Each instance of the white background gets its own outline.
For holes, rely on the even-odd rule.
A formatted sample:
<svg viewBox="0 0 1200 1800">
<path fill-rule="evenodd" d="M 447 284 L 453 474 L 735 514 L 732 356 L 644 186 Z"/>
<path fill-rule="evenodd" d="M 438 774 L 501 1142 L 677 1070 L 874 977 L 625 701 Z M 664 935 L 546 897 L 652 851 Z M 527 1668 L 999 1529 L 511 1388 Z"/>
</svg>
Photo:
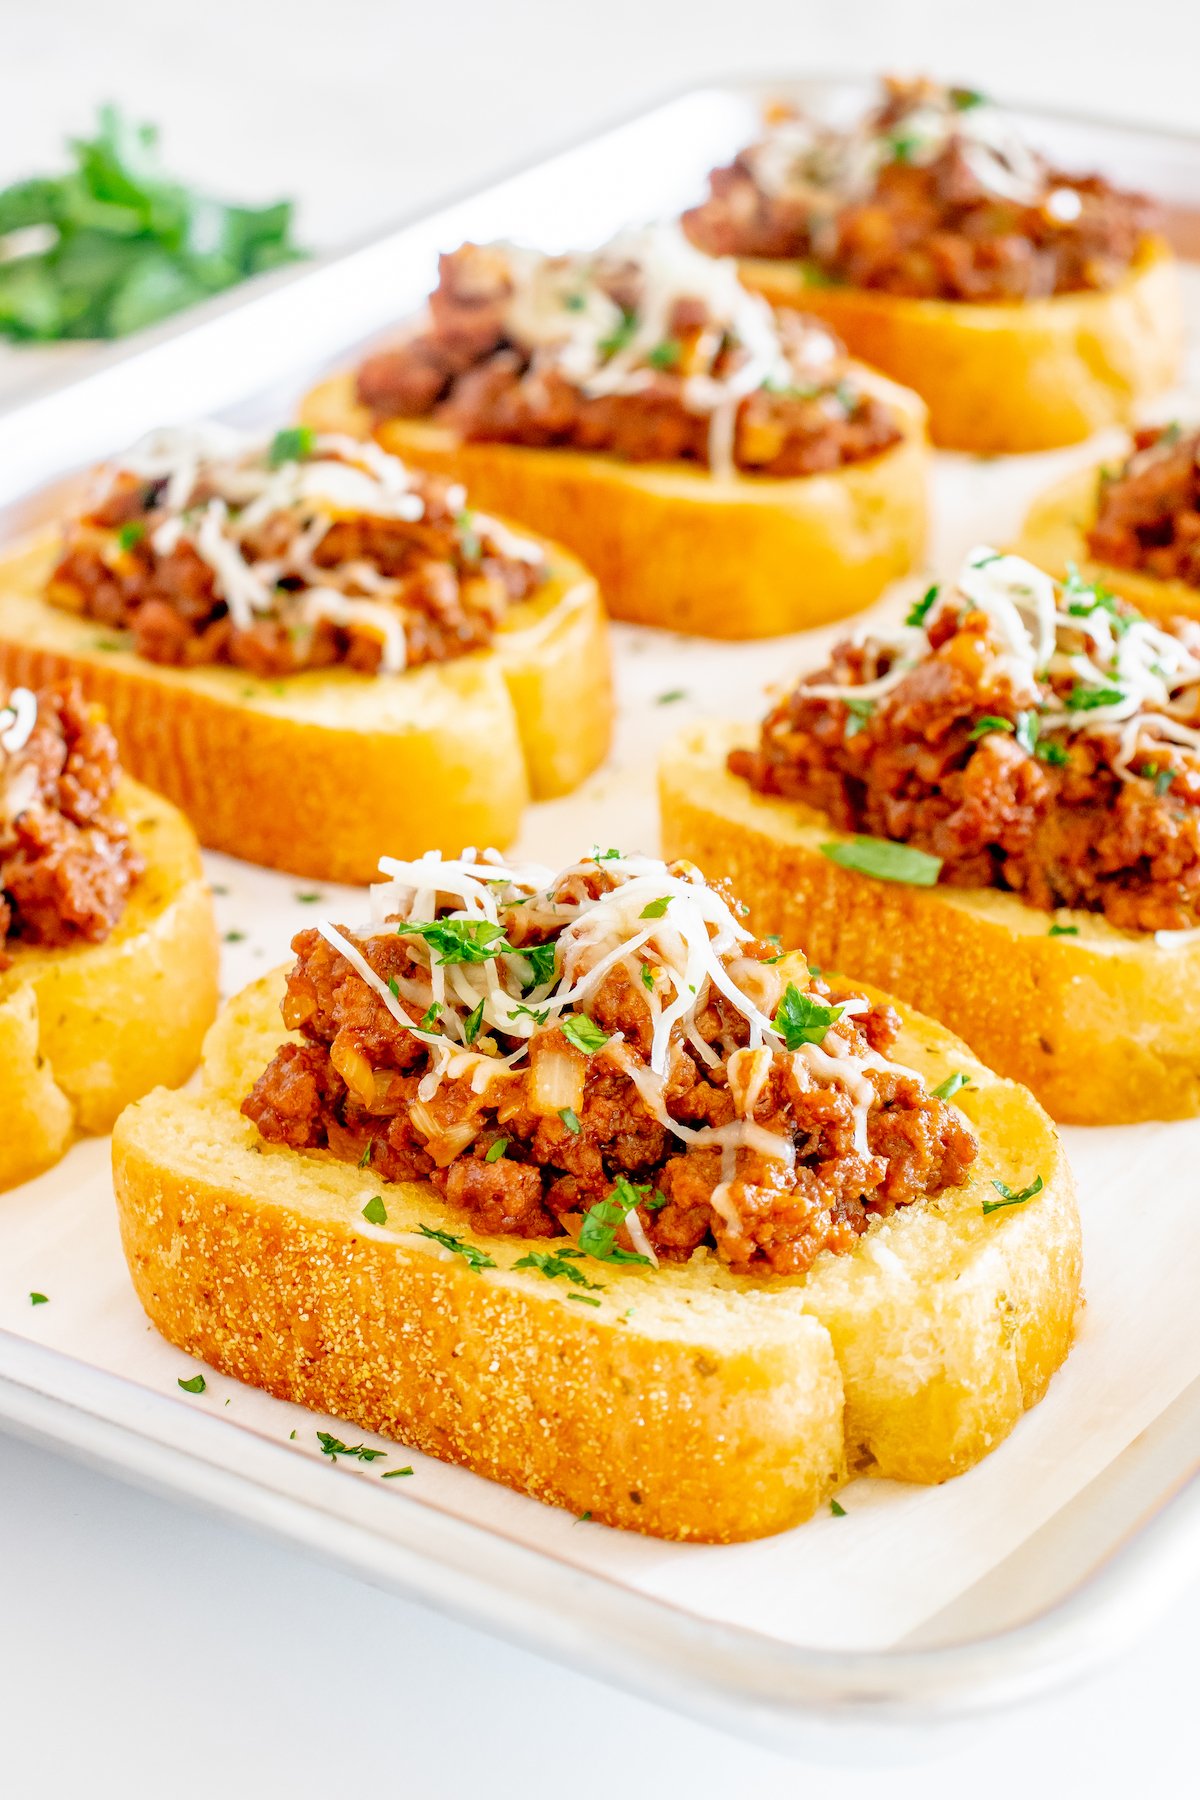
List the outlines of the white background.
<svg viewBox="0 0 1200 1800">
<path fill-rule="evenodd" d="M 1085 1781 L 1092 1794 L 1193 1792 L 1197 1765 L 1194 1700 L 1199 1640 L 1194 1591 L 1119 1669 L 1038 1709 L 946 1739 L 913 1738 L 914 1765 L 887 1760 L 827 1774 L 676 1719 L 380 1594 L 297 1556 L 0 1436 L 0 1797 L 179 1797 L 306 1796 L 381 1786 L 408 1798 L 657 1795 L 667 1784 L 692 1798 L 790 1795 L 833 1780 L 840 1797 L 1042 1794 Z M 772 70 L 929 69 L 1008 96 L 1199 129 L 1200 11 L 1189 0 L 1079 1 L 837 0 L 739 0 L 733 7 L 659 0 L 398 3 L 241 0 L 0 0 L 0 181 L 53 163 L 63 132 L 87 126 L 95 102 L 109 96 L 163 124 L 171 161 L 186 173 L 246 197 L 300 196 L 303 233 L 318 246 L 338 243 L 535 155 L 691 79 Z"/>
</svg>

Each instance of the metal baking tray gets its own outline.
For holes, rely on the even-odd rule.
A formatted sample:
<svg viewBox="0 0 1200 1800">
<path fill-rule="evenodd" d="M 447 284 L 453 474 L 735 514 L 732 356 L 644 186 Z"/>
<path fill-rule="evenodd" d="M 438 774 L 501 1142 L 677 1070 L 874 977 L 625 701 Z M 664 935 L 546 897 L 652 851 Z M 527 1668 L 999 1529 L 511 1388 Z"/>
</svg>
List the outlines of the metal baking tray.
<svg viewBox="0 0 1200 1800">
<path fill-rule="evenodd" d="M 191 1365 L 148 1327 L 129 1288 L 116 1238 L 105 1142 L 81 1142 L 54 1171 L 0 1197 L 0 1424 L 154 1488 L 300 1543 L 360 1574 L 607 1680 L 768 1743 L 845 1754 L 917 1723 L 951 1723 L 1037 1695 L 1101 1662 L 1145 1628 L 1200 1566 L 1200 1359 L 1192 1298 L 1200 1257 L 1199 1122 L 1066 1133 L 1085 1213 L 1089 1302 L 1079 1345 L 1046 1399 L 977 1471 L 935 1490 L 859 1481 L 843 1495 L 846 1518 L 822 1517 L 780 1539 L 733 1547 L 674 1546 L 609 1532 L 378 1440 L 414 1479 L 382 1484 L 371 1468 L 332 1467 L 316 1450 L 314 1416 L 213 1374 L 200 1400 L 177 1390 Z M 674 213 L 701 192 L 705 171 L 748 139 L 762 97 L 783 94 L 834 112 L 863 99 L 862 81 L 782 79 L 690 91 L 562 153 L 328 261 L 241 290 L 137 340 L 51 373 L 32 399 L 0 418 L 0 540 L 52 518 L 87 466 L 158 423 L 216 413 L 244 423 L 276 421 L 322 371 L 344 361 L 420 302 L 434 278 L 436 254 L 466 238 L 511 236 L 550 247 L 596 241 L 629 221 Z M 519 849 L 552 862 L 598 840 L 654 846 L 656 826 L 648 773 L 657 745 L 690 716 L 758 713 L 764 683 L 820 654 L 830 633 L 738 647 L 617 626 L 620 714 L 615 757 L 578 795 L 531 809 Z M 1029 111 L 1029 131 L 1074 164 L 1100 168 L 1163 197 L 1180 253 L 1200 254 L 1200 140 Z M 932 566 L 946 572 L 970 543 L 1011 534 L 1028 499 L 1061 471 L 1111 448 L 1104 439 L 1066 453 L 999 461 L 938 454 Z M 226 992 L 278 959 L 290 933 L 311 916 L 289 877 L 208 856 L 226 947 Z M 1185 268 L 1189 316 L 1200 341 L 1200 270 Z M 354 917 L 354 896 L 330 887 L 325 911 Z M 1174 406 L 1200 400 L 1194 373 Z"/>
</svg>

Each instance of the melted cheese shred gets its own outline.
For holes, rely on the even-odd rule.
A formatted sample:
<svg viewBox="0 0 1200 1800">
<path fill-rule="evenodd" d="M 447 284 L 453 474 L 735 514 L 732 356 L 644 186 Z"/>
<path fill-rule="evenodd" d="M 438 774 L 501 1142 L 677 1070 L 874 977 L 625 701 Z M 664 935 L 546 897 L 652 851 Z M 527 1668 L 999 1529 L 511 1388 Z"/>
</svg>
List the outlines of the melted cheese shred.
<svg viewBox="0 0 1200 1800">
<path fill-rule="evenodd" d="M 1143 740 L 1200 749 L 1200 726 L 1189 721 L 1200 717 L 1200 627 L 1188 622 L 1169 632 L 1126 608 L 1115 608 L 1104 589 L 1074 580 L 1062 585 L 1024 559 L 982 546 L 969 553 L 956 588 L 940 605 L 965 603 L 986 615 L 990 634 L 998 646 L 996 669 L 1009 680 L 1017 704 L 1036 710 L 1041 730 L 1115 734 L 1119 740 L 1113 766 L 1124 779 L 1133 778 L 1133 761 Z M 816 699 L 867 702 L 886 696 L 932 651 L 924 624 L 867 633 L 852 641 L 867 649 L 882 672 L 860 683 L 801 681 L 799 691 Z M 1073 680 L 1066 696 L 1045 685 L 1054 677 Z"/>
</svg>

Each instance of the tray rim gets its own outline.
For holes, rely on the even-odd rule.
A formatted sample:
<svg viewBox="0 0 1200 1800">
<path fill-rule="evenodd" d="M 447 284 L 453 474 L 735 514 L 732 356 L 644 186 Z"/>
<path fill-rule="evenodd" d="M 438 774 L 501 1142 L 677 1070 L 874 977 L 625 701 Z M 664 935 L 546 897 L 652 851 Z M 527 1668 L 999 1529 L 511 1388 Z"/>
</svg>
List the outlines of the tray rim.
<svg viewBox="0 0 1200 1800">
<path fill-rule="evenodd" d="M 359 1576 L 638 1695 L 755 1738 L 793 1748 L 816 1732 L 869 1728 L 878 1732 L 973 1718 L 1044 1695 L 1049 1687 L 1080 1679 L 1135 1639 L 1171 1601 L 1188 1573 L 1200 1574 L 1200 1472 L 1192 1474 L 1067 1592 L 1022 1623 L 945 1645 L 866 1651 L 810 1649 L 691 1613 L 678 1605 L 575 1568 L 466 1519 L 420 1504 L 413 1517 L 424 1522 L 403 1543 L 371 1527 L 390 1500 L 364 1484 L 348 1515 L 321 1503 L 323 1471 L 250 1431 L 232 1468 L 219 1459 L 227 1422 L 197 1413 L 136 1383 L 0 1327 L 0 1427 L 139 1485 L 306 1548 Z M 47 485 L 41 476 L 33 489 L 3 480 L 5 464 L 18 470 L 22 425 L 93 379 L 145 361 L 251 307 L 265 306 L 440 215 L 706 92 L 749 100 L 762 93 L 872 83 L 870 74 L 822 71 L 686 81 L 534 156 L 504 167 L 483 184 L 460 188 L 306 263 L 244 284 L 126 341 L 102 342 L 82 369 L 50 370 L 0 413 L 0 513 Z M 1200 159 L 1200 132 L 1005 100 L 1012 109 L 1030 116 L 1177 145 Z M 589 1626 L 599 1614 L 608 1622 L 599 1635 L 561 1605 L 564 1586 L 587 1600 Z"/>
</svg>

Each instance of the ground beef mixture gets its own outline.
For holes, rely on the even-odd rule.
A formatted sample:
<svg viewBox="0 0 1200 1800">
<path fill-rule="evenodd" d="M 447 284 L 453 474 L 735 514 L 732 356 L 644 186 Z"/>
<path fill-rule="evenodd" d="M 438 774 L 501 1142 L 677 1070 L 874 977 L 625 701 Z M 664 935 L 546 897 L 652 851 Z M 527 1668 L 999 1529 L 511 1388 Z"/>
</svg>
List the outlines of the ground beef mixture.
<svg viewBox="0 0 1200 1800">
<path fill-rule="evenodd" d="M 47 687 L 36 693 L 37 717 L 27 739 L 18 749 L 0 749 L 0 971 L 12 963 L 4 947 L 19 942 L 55 948 L 106 939 L 121 917 L 129 892 L 144 867 L 123 821 L 111 808 L 120 772 L 115 739 L 95 708 L 86 706 L 76 685 Z M 0 745 L 13 719 L 12 705 L 0 705 Z"/>
<path fill-rule="evenodd" d="M 703 296 L 681 293 L 668 308 L 661 341 L 651 347 L 632 390 L 591 395 L 571 375 L 556 344 L 532 345 L 514 322 L 514 298 L 521 279 L 504 247 L 467 245 L 441 258 L 439 285 L 431 296 L 428 328 L 365 361 L 358 374 L 358 396 L 377 419 L 431 417 L 468 439 L 609 453 L 625 461 L 683 461 L 712 467 L 712 409 L 691 400 L 689 381 L 722 381 L 734 377 L 744 350 L 723 332 Z M 743 472 L 787 479 L 828 470 L 880 454 L 901 436 L 892 410 L 854 381 L 842 352 L 823 327 L 791 314 L 776 318 L 782 370 L 738 401 L 729 444 L 732 466 Z M 595 277 L 628 326 L 643 300 L 637 267 L 613 262 Z M 619 323 L 611 340 L 613 354 L 621 349 L 622 327 Z M 570 321 L 570 291 L 563 294 L 563 316 Z M 814 330 L 822 356 L 813 366 Z M 710 364 L 714 335 L 720 347 Z"/>
<path fill-rule="evenodd" d="M 1005 671 L 1005 652 L 986 613 L 950 604 L 931 619 L 928 653 L 878 700 L 856 701 L 852 687 L 887 672 L 892 656 L 867 642 L 840 644 L 828 665 L 782 698 L 765 718 L 757 747 L 732 751 L 729 768 L 760 792 L 796 800 L 819 809 L 838 829 L 913 845 L 941 859 L 940 880 L 951 885 L 1011 890 L 1038 909 L 1077 908 L 1102 913 L 1113 925 L 1135 931 L 1200 927 L 1200 749 L 1145 737 L 1121 767 L 1122 732 L 1089 727 L 1082 712 L 1071 730 L 1043 730 L 1030 694 Z M 1077 683 L 1069 673 L 1053 674 L 1041 684 L 1041 705 L 1063 699 Z M 1200 686 L 1178 715 L 1186 731 L 1200 727 Z M 849 701 L 811 695 L 809 685 L 846 684 Z M 1136 618 L 1110 601 L 1117 616 Z"/>
<path fill-rule="evenodd" d="M 1121 469 L 1101 472 L 1096 516 L 1086 535 L 1090 555 L 1106 564 L 1200 587 L 1200 430 L 1185 432 L 1173 423 L 1165 427 L 1149 427 L 1135 432 L 1132 452 Z"/>
<path fill-rule="evenodd" d="M 266 1139 L 300 1149 L 320 1149 L 369 1168 L 381 1181 L 428 1180 L 481 1231 L 527 1238 L 579 1237 L 592 1209 L 635 1183 L 639 1198 L 615 1239 L 625 1261 L 647 1242 L 661 1259 L 685 1259 L 703 1245 L 740 1272 L 792 1274 L 805 1270 L 821 1250 L 850 1250 L 873 1218 L 962 1182 L 978 1148 L 963 1114 L 931 1094 L 919 1077 L 884 1060 L 899 1025 L 890 1009 L 878 1006 L 839 1023 L 824 1049 L 863 1058 L 874 1097 L 861 1138 L 847 1086 L 811 1077 L 803 1060 L 782 1049 L 748 1051 L 749 1021 L 715 987 L 704 985 L 691 1022 L 705 1053 L 675 1024 L 662 1096 L 670 1117 L 694 1129 L 731 1125 L 742 1114 L 734 1095 L 751 1093 L 754 1125 L 785 1137 L 796 1151 L 791 1166 L 754 1148 L 685 1146 L 657 1118 L 626 1070 L 633 1065 L 645 1076 L 651 1049 L 652 1012 L 637 958 L 609 969 L 585 1000 L 597 1036 L 615 1036 L 611 1048 L 585 1053 L 553 1021 L 533 1031 L 526 1058 L 475 1091 L 470 1072 L 444 1079 L 432 1100 L 421 1102 L 417 1089 L 431 1062 L 427 1041 L 400 1026 L 378 994 L 316 929 L 297 935 L 282 1015 L 303 1040 L 282 1046 L 242 1106 Z M 427 969 L 411 939 L 391 934 L 346 935 L 384 983 L 393 983 L 415 1025 L 422 1016 Z M 730 968 L 762 998 L 781 988 L 774 945 L 750 940 Z M 515 907 L 500 915 L 513 945 L 543 940 Z M 484 1047 L 494 1056 L 509 1054 L 520 1042 L 497 1032 Z M 572 881 L 602 895 L 609 877 L 595 870 Z M 829 988 L 813 980 L 809 996 L 833 1004 Z"/>
<path fill-rule="evenodd" d="M 710 197 L 685 215 L 684 226 L 694 243 L 712 255 L 808 260 L 814 279 L 900 295 L 978 303 L 1018 301 L 1110 287 L 1127 270 L 1157 219 L 1156 207 L 1143 196 L 1118 190 L 1100 175 L 1070 175 L 988 128 L 998 115 L 973 92 L 891 80 L 879 108 L 848 134 L 777 116 L 772 137 L 710 174 Z"/>
<path fill-rule="evenodd" d="M 515 556 L 510 534 L 467 509 L 461 487 L 439 476 L 413 474 L 408 485 L 423 507 L 417 520 L 321 507 L 306 499 L 280 505 L 242 525 L 237 505 L 230 505 L 221 529 L 227 550 L 261 576 L 266 599 L 238 621 L 228 602 L 227 575 L 216 563 L 201 528 L 206 508 L 223 499 L 223 470 L 202 465 L 184 506 L 167 502 L 168 482 L 117 468 L 93 508 L 68 526 L 61 557 L 46 591 L 50 602 L 130 635 L 130 648 L 152 662 L 180 666 L 231 664 L 263 679 L 341 664 L 368 675 L 387 670 L 387 642 L 378 620 L 385 613 L 403 647 L 394 667 L 440 662 L 489 645 L 509 606 L 529 597 L 546 578 L 545 564 L 528 543 Z M 303 457 L 337 463 L 341 457 L 312 445 L 311 435 L 298 430 L 281 435 L 299 442 Z"/>
</svg>

